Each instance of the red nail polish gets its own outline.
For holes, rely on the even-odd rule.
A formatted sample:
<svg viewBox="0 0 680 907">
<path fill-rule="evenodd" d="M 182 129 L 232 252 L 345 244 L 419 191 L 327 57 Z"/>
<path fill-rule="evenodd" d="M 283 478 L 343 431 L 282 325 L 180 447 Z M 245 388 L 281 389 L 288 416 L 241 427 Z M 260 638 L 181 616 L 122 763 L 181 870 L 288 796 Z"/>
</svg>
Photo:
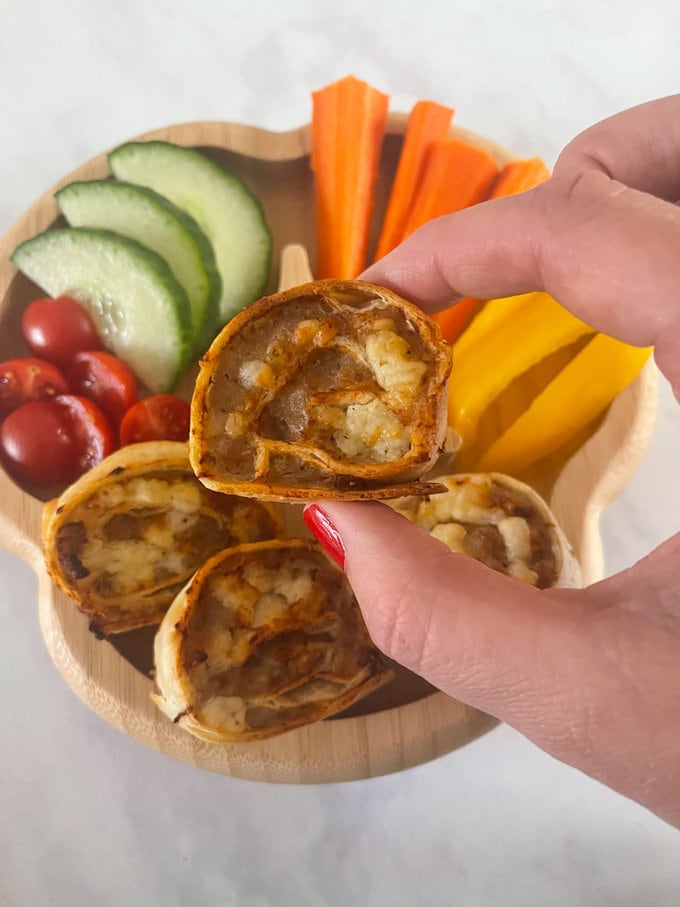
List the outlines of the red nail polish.
<svg viewBox="0 0 680 907">
<path fill-rule="evenodd" d="M 316 504 L 311 504 L 306 506 L 303 512 L 303 519 L 321 545 L 340 567 L 344 569 L 345 557 L 345 550 L 338 531 L 325 512 Z"/>
</svg>

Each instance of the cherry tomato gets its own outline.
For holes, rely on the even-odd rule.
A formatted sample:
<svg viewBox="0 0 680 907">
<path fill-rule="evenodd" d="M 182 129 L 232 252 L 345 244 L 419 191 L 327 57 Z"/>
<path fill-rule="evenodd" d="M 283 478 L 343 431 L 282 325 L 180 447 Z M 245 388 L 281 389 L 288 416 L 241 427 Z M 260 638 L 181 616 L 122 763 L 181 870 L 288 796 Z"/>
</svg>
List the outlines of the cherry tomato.
<svg viewBox="0 0 680 907">
<path fill-rule="evenodd" d="M 23 314 L 22 327 L 25 340 L 32 352 L 62 367 L 66 367 L 76 353 L 85 350 L 97 350 L 101 348 L 102 342 L 94 322 L 87 310 L 71 297 L 62 296 L 55 299 L 43 298 L 35 300 L 28 305 Z"/>
<path fill-rule="evenodd" d="M 8 473 L 21 483 L 29 483 L 47 487 L 66 482 L 76 455 L 75 441 L 71 435 L 63 409 L 52 401 L 28 402 L 14 410 L 5 420 L 0 428 L 0 458 Z"/>
<path fill-rule="evenodd" d="M 46 400 L 67 392 L 66 380 L 57 367 L 50 362 L 41 359 L 25 357 L 8 360 L 0 364 L 0 420 L 4 419 L 9 413 L 23 404 L 34 401 Z"/>
<path fill-rule="evenodd" d="M 20 483 L 44 488 L 69 484 L 112 452 L 115 446 L 113 432 L 104 414 L 90 400 L 72 395 L 60 395 L 51 400 L 26 403 L 12 412 L 0 427 L 0 459 L 8 473 Z"/>
<path fill-rule="evenodd" d="M 97 351 L 83 351 L 74 356 L 66 374 L 70 392 L 87 398 L 96 404 L 108 418 L 113 428 L 117 430 L 125 412 L 137 401 L 137 383 L 134 373 L 126 363 L 109 353 Z"/>
<path fill-rule="evenodd" d="M 150 396 L 141 400 L 129 409 L 123 418 L 120 430 L 120 441 L 122 446 L 143 441 L 156 440 L 168 440 L 185 441 L 189 439 L 190 407 L 185 400 L 170 394 L 159 394 Z"/>
</svg>

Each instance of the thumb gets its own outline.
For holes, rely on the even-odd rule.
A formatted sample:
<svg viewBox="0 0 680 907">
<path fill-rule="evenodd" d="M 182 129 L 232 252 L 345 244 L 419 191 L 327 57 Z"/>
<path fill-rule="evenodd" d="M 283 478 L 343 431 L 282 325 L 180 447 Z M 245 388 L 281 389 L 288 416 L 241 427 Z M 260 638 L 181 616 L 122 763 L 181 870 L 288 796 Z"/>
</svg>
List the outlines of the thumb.
<svg viewBox="0 0 680 907">
<path fill-rule="evenodd" d="M 576 590 L 541 590 L 499 574 L 467 556 L 453 553 L 442 543 L 383 504 L 323 502 L 323 512 L 343 543 L 347 576 L 357 598 L 372 639 L 383 652 L 449 694 L 529 732 L 548 700 L 561 698 L 566 676 L 573 675 L 580 609 Z M 306 510 L 307 521 L 320 539 L 319 529 L 310 511 L 318 505 Z"/>
<path fill-rule="evenodd" d="M 305 518 L 321 542 L 337 554 L 344 548 L 346 570 L 372 637 L 378 647 L 449 694 L 507 722 L 547 752 L 632 797 L 680 827 L 680 670 L 680 580 L 676 567 L 680 553 L 680 533 L 625 572 L 586 589 L 538 589 L 500 575 L 464 555 L 456 554 L 383 504 L 326 502 L 306 508 Z"/>
</svg>

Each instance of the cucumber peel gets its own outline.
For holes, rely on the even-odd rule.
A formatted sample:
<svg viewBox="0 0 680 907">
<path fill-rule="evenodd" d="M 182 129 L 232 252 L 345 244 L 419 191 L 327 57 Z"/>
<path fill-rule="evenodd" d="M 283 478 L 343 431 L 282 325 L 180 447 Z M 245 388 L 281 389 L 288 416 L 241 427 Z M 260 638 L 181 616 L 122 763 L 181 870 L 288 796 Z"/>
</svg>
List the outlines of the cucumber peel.
<svg viewBox="0 0 680 907">
<path fill-rule="evenodd" d="M 128 142 L 109 153 L 109 164 L 114 175 L 121 180 L 146 186 L 165 197 L 193 217 L 212 243 L 222 283 L 222 293 L 219 307 L 221 324 L 225 323 L 244 307 L 262 295 L 268 279 L 272 252 L 272 237 L 259 202 L 242 182 L 198 150 L 166 142 Z"/>
<path fill-rule="evenodd" d="M 106 229 L 139 242 L 164 258 L 187 293 L 191 309 L 193 342 L 196 346 L 205 332 L 212 335 L 216 327 L 221 284 L 210 242 L 193 219 L 166 199 L 147 188 L 113 180 L 90 180 L 70 183 L 56 193 L 56 199 L 62 212 L 70 226 Z"/>
<path fill-rule="evenodd" d="M 190 306 L 186 293 L 162 257 L 136 241 L 110 231 L 88 228 L 50 229 L 21 243 L 10 258 L 20 271 L 50 296 L 70 295 L 86 307 L 93 317 L 105 345 L 128 364 L 152 394 L 173 390 L 187 364 L 192 342 Z"/>
</svg>

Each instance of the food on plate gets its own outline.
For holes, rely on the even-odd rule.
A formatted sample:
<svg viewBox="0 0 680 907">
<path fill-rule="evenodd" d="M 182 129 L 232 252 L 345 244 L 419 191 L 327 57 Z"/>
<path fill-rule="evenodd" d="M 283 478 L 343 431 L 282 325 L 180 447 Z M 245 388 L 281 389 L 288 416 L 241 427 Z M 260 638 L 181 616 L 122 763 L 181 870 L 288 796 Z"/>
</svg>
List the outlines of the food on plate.
<svg viewBox="0 0 680 907">
<path fill-rule="evenodd" d="M 186 293 L 162 258 L 138 242 L 108 231 L 85 228 L 64 228 L 45 231 L 19 245 L 12 255 L 12 261 L 27 277 L 53 296 L 68 294 L 86 307 L 92 316 L 105 346 L 126 362 L 151 392 L 164 392 L 174 387 L 186 365 L 191 346 L 191 315 Z"/>
<path fill-rule="evenodd" d="M 271 260 L 272 238 L 260 203 L 240 179 L 227 171 L 198 150 L 160 141 L 126 143 L 109 154 L 109 162 L 112 172 L 118 179 L 147 187 L 164 197 L 193 218 L 212 244 L 221 281 L 221 293 L 218 306 L 218 327 L 225 323 L 245 306 L 260 296 L 268 280 Z"/>
<path fill-rule="evenodd" d="M 354 278 L 365 268 L 382 144 L 385 138 L 389 97 L 364 81 L 348 76 L 312 93 L 312 167 L 314 174 L 317 244 L 317 275 L 322 278 Z M 430 100 L 420 100 L 411 108 L 396 169 L 373 258 L 380 259 L 427 221 L 483 201 L 525 191 L 548 179 L 551 172 L 540 158 L 507 161 L 501 168 L 493 155 L 465 137 L 448 135 L 454 109 Z M 441 326 L 444 338 L 451 343 L 459 336 L 481 304 L 480 300 L 467 298 L 432 318 Z"/>
<path fill-rule="evenodd" d="M 580 571 L 575 557 L 566 539 L 545 502 L 531 487 L 509 476 L 496 473 L 447 475 L 439 480 L 449 490 L 428 500 L 414 497 L 391 502 L 392 507 L 448 546 L 452 551 L 472 556 L 492 569 L 540 588 L 558 587 L 574 587 L 580 585 Z"/>
<path fill-rule="evenodd" d="M 536 187 L 550 178 L 551 174 L 545 162 L 541 158 L 536 157 L 527 159 L 517 159 L 509 161 L 502 167 L 498 177 L 492 188 L 490 198 L 498 198 L 520 193 Z"/>
<path fill-rule="evenodd" d="M 316 215 L 317 255 L 316 275 L 321 278 L 356 278 L 366 265 L 369 237 L 381 151 L 387 120 L 389 97 L 367 83 L 352 76 L 348 76 L 312 93 L 311 165 L 314 176 Z"/>
<path fill-rule="evenodd" d="M 516 378 L 556 351 L 567 347 L 595 331 L 565 309 L 547 293 L 537 292 L 519 296 L 490 300 L 453 347 L 456 364 L 456 381 L 449 386 L 448 422 L 461 438 L 461 455 L 474 445 L 480 420 L 488 408 L 505 388 Z M 562 418 L 556 412 L 554 418 Z"/>
<path fill-rule="evenodd" d="M 45 543 L 57 552 L 58 569 L 66 567 L 62 589 L 75 598 L 86 614 L 82 615 L 62 596 L 51 602 L 52 595 L 46 587 L 42 591 L 48 617 L 53 604 L 57 607 L 57 618 L 62 607 L 71 608 L 74 625 L 70 620 L 55 629 L 64 631 L 70 652 L 82 664 L 85 679 L 92 664 L 92 647 L 77 633 L 73 636 L 73 626 L 85 628 L 90 620 L 96 635 L 139 626 L 151 620 L 155 623 L 168 605 L 162 605 L 163 594 L 167 601 L 180 599 L 180 607 L 194 609 L 186 619 L 187 648 L 178 634 L 178 622 L 166 622 L 166 660 L 157 657 L 157 665 L 167 664 L 166 677 L 169 677 L 156 701 L 172 719 L 178 720 L 177 734 L 185 736 L 180 728 L 196 731 L 212 740 L 250 739 L 248 735 L 264 736 L 294 727 L 295 723 L 316 720 L 329 702 L 335 711 L 352 701 L 343 699 L 344 690 L 358 690 L 357 696 L 370 688 L 371 675 L 363 688 L 361 678 L 354 680 L 363 659 L 358 655 L 340 680 L 303 675 L 314 652 L 324 645 L 330 646 L 335 639 L 323 630 L 321 615 L 318 622 L 305 618 L 302 630 L 281 630 L 267 636 L 277 616 L 271 608 L 278 604 L 290 615 L 296 607 L 285 573 L 290 564 L 289 548 L 274 565 L 274 572 L 284 571 L 283 586 L 274 586 L 266 592 L 246 580 L 236 583 L 233 572 L 225 572 L 217 586 L 220 595 L 231 595 L 230 580 L 238 589 L 245 603 L 230 610 L 224 607 L 224 599 L 202 598 L 213 579 L 211 568 L 203 566 L 211 551 L 197 551 L 193 563 L 178 567 L 205 572 L 203 584 L 197 592 L 188 573 L 169 578 L 165 588 L 152 582 L 169 562 L 164 560 L 167 555 L 175 569 L 181 555 L 198 547 L 191 541 L 176 540 L 175 528 L 184 518 L 185 505 L 183 491 L 178 497 L 169 491 L 167 495 L 156 495 L 156 488 L 166 480 L 160 479 L 141 507 L 136 508 L 132 516 L 115 505 L 109 510 L 99 504 L 110 501 L 116 490 L 106 487 L 110 473 L 116 473 L 109 465 L 105 474 L 96 470 L 87 478 L 95 482 L 92 498 L 95 502 L 94 510 L 83 500 L 84 515 L 81 520 L 80 503 L 69 494 L 70 489 L 62 497 L 62 513 L 56 514 L 56 504 L 46 510 Z M 244 419 L 230 407 L 227 393 L 217 398 L 214 427 L 217 450 L 228 432 L 234 442 L 244 429 L 241 448 L 235 443 L 232 449 L 237 455 L 233 462 L 238 470 L 254 460 L 259 474 L 246 480 L 247 495 L 263 492 L 265 497 L 281 495 L 281 501 L 297 501 L 317 497 L 345 497 L 343 489 L 349 489 L 348 497 L 389 497 L 390 493 L 402 495 L 414 490 L 411 485 L 400 484 L 405 476 L 399 473 L 397 478 L 382 467 L 408 472 L 408 483 L 416 477 L 422 483 L 415 489 L 418 493 L 406 499 L 394 501 L 395 506 L 405 508 L 412 518 L 419 507 L 439 511 L 431 528 L 454 547 L 478 555 L 486 554 L 492 567 L 503 569 L 527 582 L 550 583 L 554 575 L 560 581 L 559 557 L 543 557 L 534 551 L 534 533 L 524 510 L 511 509 L 509 513 L 502 506 L 496 524 L 487 528 L 465 522 L 469 514 L 451 520 L 445 506 L 451 489 L 445 484 L 425 484 L 441 471 L 442 463 L 437 464 L 437 470 L 431 475 L 424 460 L 433 460 L 437 445 L 428 447 L 425 438 L 440 435 L 440 420 L 432 418 L 432 431 L 415 440 L 428 449 L 421 466 L 401 462 L 399 446 L 403 429 L 407 429 L 409 445 L 411 443 L 411 421 L 396 419 L 400 427 L 391 422 L 389 414 L 396 415 L 383 398 L 398 396 L 398 381 L 396 386 L 384 362 L 374 369 L 375 347 L 370 355 L 360 331 L 359 340 L 363 343 L 350 345 L 353 360 L 346 368 L 347 373 L 355 369 L 360 378 L 364 366 L 369 370 L 366 389 L 360 382 L 358 399 L 352 403 L 342 404 L 342 371 L 333 360 L 326 372 L 322 363 L 318 369 L 310 369 L 314 380 L 322 379 L 308 394 L 303 389 L 297 398 L 293 392 L 296 377 L 283 376 L 282 386 L 272 388 L 275 392 L 261 409 L 257 396 L 275 376 L 277 366 L 286 364 L 285 352 L 274 345 L 275 356 L 268 359 L 269 343 L 265 344 L 265 355 L 259 359 L 248 348 L 247 366 L 241 373 L 241 365 L 221 373 L 217 357 L 212 362 L 212 374 L 203 390 L 206 398 L 212 393 L 212 383 L 234 380 L 243 385 Z M 327 210 L 323 216 L 327 238 L 337 228 L 342 245 L 337 260 L 361 261 L 361 264 L 352 266 L 352 276 L 362 269 L 366 258 L 365 212 L 374 204 L 373 188 L 369 185 L 377 173 L 376 152 L 380 154 L 380 186 L 377 194 L 378 207 L 373 209 L 368 255 L 372 253 L 372 242 L 380 231 L 381 224 L 377 222 L 389 189 L 387 183 L 394 170 L 400 137 L 394 133 L 400 129 L 398 119 L 389 120 L 389 137 L 381 153 L 380 123 L 384 112 L 383 101 L 377 96 L 374 108 L 356 121 L 367 125 L 371 134 L 365 143 L 352 130 L 339 130 L 348 153 L 357 152 L 346 171 L 342 171 L 345 159 L 337 155 L 326 168 L 320 164 L 318 175 L 341 190 L 334 202 L 340 215 L 336 224 Z M 239 172 L 253 176 L 254 182 L 262 186 L 265 210 L 272 213 L 272 224 L 277 224 L 277 248 L 287 243 L 308 241 L 313 224 L 308 220 L 310 198 L 304 195 L 310 189 L 311 174 L 306 171 L 309 158 L 303 153 L 310 132 L 297 132 L 278 145 L 290 145 L 284 168 L 278 165 L 272 170 L 257 149 L 250 158 L 247 154 L 239 155 L 232 138 L 239 142 L 241 136 L 252 137 L 252 132 L 206 128 L 181 127 L 166 132 L 184 137 L 184 141 L 201 141 L 200 135 L 214 137 L 216 146 L 225 137 L 228 148 L 216 147 L 208 152 L 216 161 L 233 161 Z M 40 406 L 40 415 L 24 410 L 18 418 L 24 420 L 18 431 L 19 453 L 26 458 L 27 479 L 63 481 L 74 460 L 74 441 L 62 428 L 68 411 L 52 405 L 67 389 L 57 382 L 46 386 L 48 399 L 32 401 Z M 126 444 L 138 443 L 149 437 L 167 436 L 187 438 L 188 424 L 186 403 L 163 392 L 133 403 L 126 411 L 121 439 Z M 63 300 L 42 300 L 47 314 L 40 313 L 40 306 L 34 305 L 39 329 L 42 317 L 52 318 L 52 325 L 56 325 L 56 339 L 48 337 L 46 346 L 32 346 L 26 326 L 34 316 L 33 306 L 24 311 L 24 334 L 33 353 L 58 364 L 67 375 L 77 353 L 90 354 L 103 345 L 96 325 L 91 340 L 78 340 L 75 347 L 60 355 L 59 345 L 79 332 L 65 327 L 65 318 L 58 316 Z M 8 271 L 8 288 L 4 298 L 4 356 L 24 352 L 19 334 L 21 311 L 32 290 L 27 280 L 20 276 L 16 280 L 11 268 Z M 417 186 L 427 168 L 423 166 L 434 141 L 447 138 L 449 110 L 430 102 L 426 111 L 421 104 L 419 108 L 426 123 L 429 116 L 435 118 L 420 134 L 415 130 L 416 148 L 420 156 L 410 160 L 411 172 L 404 171 Z M 101 181 L 95 181 L 84 189 L 71 187 L 59 196 L 72 228 L 91 219 L 105 195 L 109 198 L 108 185 L 120 185 L 114 180 L 105 181 L 103 190 Z M 333 333 L 331 316 L 324 321 L 324 328 L 317 330 L 314 323 L 316 315 L 290 325 L 289 337 L 294 341 L 290 348 L 306 355 L 305 345 L 310 335 L 314 337 L 311 353 L 321 360 L 330 347 L 329 338 Z M 645 443 L 635 425 L 640 417 L 640 394 L 626 395 L 592 448 L 596 454 L 601 453 L 601 440 L 613 447 L 618 445 L 614 435 L 621 432 L 621 420 L 627 417 L 634 422 L 631 431 L 639 442 Z M 439 323 L 445 340 L 456 341 L 474 313 L 482 324 L 486 303 L 472 299 L 459 303 L 449 312 L 431 319 Z M 515 346 L 536 338 L 535 331 L 516 330 L 494 361 L 480 361 L 470 386 L 476 381 L 483 385 L 496 371 L 503 372 L 505 357 Z M 152 636 L 148 628 L 146 632 L 133 633 L 132 640 L 114 638 L 114 644 L 123 655 L 145 672 L 149 670 L 149 651 L 143 651 Z M 565 460 L 561 452 L 552 460 L 548 480 L 540 487 L 550 488 L 558 480 L 556 500 L 563 501 L 565 484 L 590 459 L 590 445 L 560 479 L 560 470 Z M 492 198 L 504 186 L 503 191 L 518 191 L 527 187 L 527 181 L 537 180 L 545 175 L 540 166 L 534 168 L 533 177 L 529 166 L 522 173 L 503 169 L 489 191 Z M 505 395 L 510 390 L 514 393 L 515 387 L 505 387 L 483 407 L 478 420 L 482 430 L 478 436 L 489 439 L 489 418 L 505 417 Z M 323 732 L 319 726 L 271 747 L 254 746 L 256 752 L 277 755 L 292 747 L 294 763 L 296 742 L 317 740 L 315 732 Z M 126 202 L 115 212 L 101 212 L 108 228 L 116 225 L 117 243 L 124 240 L 125 226 L 132 212 Z M 42 224 L 55 215 L 52 203 L 42 203 L 36 208 L 37 216 L 27 216 L 11 236 L 25 235 L 37 222 Z M 143 340 L 152 351 L 167 332 L 162 318 L 150 317 L 143 327 Z M 5 478 L 10 520 L 20 521 L 22 508 L 34 503 L 13 489 Z M 564 510 L 565 528 L 583 548 L 583 517 L 572 507 Z M 177 749 L 167 735 L 176 730 L 161 712 L 158 713 L 158 729 L 149 726 L 149 733 L 166 748 Z M 391 703 L 409 701 L 423 689 L 409 680 L 403 690 L 397 684 L 386 691 Z M 407 219 L 414 204 L 408 191 L 395 181 L 393 193 Z M 554 427 L 561 413 L 571 414 L 566 393 L 546 417 Z M 151 574 L 151 585 L 132 587 L 133 575 L 129 568 L 141 563 L 142 573 Z M 219 508 L 216 498 L 226 506 L 235 499 L 227 495 L 216 495 L 205 487 L 197 490 L 201 502 L 205 494 L 213 495 L 206 506 Z M 234 771 L 234 757 L 231 753 L 223 758 L 214 754 L 207 760 L 220 770 Z M 286 448 L 286 457 L 271 463 L 269 441 Z M 399 341 L 404 339 L 402 331 L 406 326 L 397 319 L 396 330 L 383 324 L 379 332 L 389 334 L 391 332 Z M 188 280 L 181 281 L 168 252 L 161 257 L 190 296 Z M 399 342 L 387 352 L 396 354 L 397 371 L 401 368 L 398 360 L 411 359 Z M 332 131 L 342 123 L 352 122 L 332 113 L 324 122 Z M 104 162 L 102 158 L 81 169 L 104 176 Z M 239 626 L 225 630 L 220 622 L 227 611 L 227 619 L 235 613 Z M 187 348 L 194 342 L 198 320 L 194 306 Z M 308 406 L 312 405 L 311 444 L 302 435 L 301 424 L 310 425 Z M 97 592 L 112 590 L 110 595 L 93 604 L 91 590 L 98 584 Z M 281 436 L 270 430 L 276 414 L 283 414 Z M 134 284 L 137 280 L 128 282 L 130 305 L 138 306 Z M 232 466 L 224 449 L 221 454 L 224 459 L 211 465 L 221 468 L 226 463 L 227 473 Z M 594 480 L 592 470 L 584 475 L 585 497 Z M 218 544 L 226 544 L 229 558 L 236 547 L 232 539 L 221 539 Z M 78 390 L 83 392 L 90 382 L 87 372 L 79 379 Z M 275 681 L 292 677 L 293 688 L 278 687 Z M 371 696 L 360 711 L 381 707 Z M 58 273 L 65 258 L 58 253 L 52 255 Z M 406 166 L 408 141 L 405 141 L 399 172 Z M 365 469 L 376 467 L 381 476 L 366 477 Z M 153 198 L 153 190 L 136 189 L 133 193 L 137 199 L 146 192 Z M 113 318 L 107 323 L 117 331 L 119 323 L 114 309 Z M 127 452 L 130 465 L 138 455 L 131 447 Z M 362 453 L 375 457 L 375 462 L 361 462 Z M 137 349 L 137 338 L 129 336 L 129 348 Z M 433 374 L 440 368 L 438 351 L 433 364 Z M 420 492 L 438 491 L 428 499 L 419 497 Z M 347 386 L 347 398 L 356 394 L 357 387 Z M 160 496 L 168 511 L 155 509 Z M 332 736 L 334 723 L 326 726 L 325 737 Z M 353 210 L 350 221 L 345 221 L 343 209 Z M 331 277 L 341 277 L 340 268 L 333 266 Z M 372 391 L 384 410 L 372 405 Z M 81 304 L 72 299 L 72 308 L 84 312 Z M 428 387 L 422 387 L 418 393 L 425 399 L 428 395 Z M 267 506 L 245 500 L 245 505 L 259 508 Z M 639 385 L 645 392 L 650 388 L 647 378 Z M 348 631 L 346 641 L 357 642 L 357 637 Z M 134 704 L 128 690 L 122 690 L 132 707 Z M 563 348 L 572 355 L 576 352 L 573 344 Z M 580 335 L 575 342 L 577 348 L 582 339 L 596 335 Z M 184 389 L 193 376 L 186 375 L 181 387 Z M 498 543 L 500 538 L 506 546 L 505 558 Z M 149 560 L 138 559 L 137 554 L 149 553 Z M 82 604 L 75 587 L 83 587 Z M 328 149 L 333 147 L 330 135 L 325 136 Z M 183 473 L 187 484 L 193 481 L 190 473 Z M 174 402 L 167 407 L 158 402 L 163 399 Z M 296 299 L 289 300 L 294 312 L 298 304 Z M 167 662 L 167 651 L 178 656 Z M 136 483 L 144 498 L 144 483 Z M 72 390 L 76 388 L 75 377 L 69 379 Z M 406 229 L 402 219 L 397 226 L 399 231 Z M 300 189 L 302 192 L 299 202 L 293 196 Z M 539 435 L 531 433 L 531 447 Z M 170 528 L 170 547 L 165 547 L 169 534 L 165 530 Z M 461 349 L 455 350 L 455 358 L 461 359 Z M 223 658 L 232 659 L 223 670 Z M 109 300 L 108 290 L 104 289 L 102 298 Z M 141 154 L 154 156 L 154 148 Z M 147 393 L 150 388 L 140 387 L 141 395 Z M 307 366 L 300 358 L 299 364 L 301 371 Z M 525 386 L 517 389 L 518 396 L 525 392 Z M 527 532 L 531 549 L 527 557 Z M 168 210 L 171 204 L 167 199 L 162 204 Z M 419 344 L 424 336 L 416 329 Z M 211 558 L 221 560 L 221 554 L 213 554 Z M 112 195 L 124 197 L 114 188 Z M 550 387 L 553 401 L 556 386 Z M 387 229 L 388 217 L 382 225 L 384 231 Z M 252 650 L 244 645 L 244 640 L 255 648 Z M 384 675 L 376 673 L 377 684 Z M 342 425 L 352 430 L 343 434 Z M 299 381 L 298 391 L 304 388 L 304 383 Z M 202 520 L 204 511 L 199 509 L 199 519 Z M 540 390 L 540 377 L 534 388 Z M 155 166 L 147 167 L 152 176 Z M 191 260 L 187 273 L 191 279 Z M 120 275 L 128 269 L 117 268 Z M 464 319 L 460 314 L 469 307 Z M 276 697 L 275 709 L 270 697 Z M 160 725 L 167 724 L 167 734 Z M 454 129 L 453 134 L 460 135 L 460 130 Z M 140 236 L 144 247 L 146 236 Z M 267 678 L 275 678 L 268 686 Z M 277 176 L 286 176 L 282 183 Z M 544 347 L 539 356 L 546 356 Z M 464 455 L 473 448 L 464 448 Z M 269 673 L 261 671 L 263 664 Z M 123 482 L 130 477 L 123 474 Z M 73 291 L 79 296 L 78 286 Z M 0 393 L 3 391 L 0 375 Z M 337 395 L 335 404 L 331 395 Z M 47 492 L 38 495 L 44 499 Z M 221 530 L 214 533 L 219 538 Z M 94 563 L 90 559 L 94 551 Z"/>
<path fill-rule="evenodd" d="M 537 158 L 512 160 L 503 166 L 490 191 L 489 198 L 494 199 L 526 191 L 550 179 L 550 172 L 542 159 Z M 476 313 L 484 305 L 484 301 L 471 297 L 463 297 L 453 306 L 433 315 L 433 320 L 440 326 L 444 339 L 453 344 L 467 327 Z"/>
<path fill-rule="evenodd" d="M 20 485 L 51 492 L 58 486 L 65 486 L 99 463 L 114 450 L 115 442 L 113 431 L 105 415 L 96 405 L 86 398 L 69 394 L 61 394 L 50 399 L 26 403 L 11 412 L 0 426 L 0 461 L 10 476 Z"/>
<path fill-rule="evenodd" d="M 522 413 L 482 454 L 477 464 L 480 470 L 495 469 L 517 474 L 546 457 L 560 450 L 603 414 L 616 397 L 634 380 L 651 356 L 652 349 L 631 346 L 599 332 L 540 390 Z"/>
<path fill-rule="evenodd" d="M 25 341 L 35 356 L 44 358 L 62 368 L 67 368 L 76 353 L 101 349 L 102 342 L 93 319 L 86 309 L 75 300 L 67 296 L 61 296 L 55 299 L 47 298 L 36 299 L 29 303 L 22 316 L 22 330 Z"/>
<path fill-rule="evenodd" d="M 99 633 L 113 633 L 158 623 L 170 603 L 198 566 L 220 549 L 232 545 L 281 536 L 283 524 L 274 509 L 264 504 L 210 492 L 195 479 L 188 461 L 187 445 L 179 442 L 151 442 L 122 448 L 97 466 L 45 507 L 42 534 L 46 566 L 53 581 L 76 602 L 80 610 L 89 617 L 91 629 Z"/>
<path fill-rule="evenodd" d="M 397 168 L 393 182 L 376 249 L 376 259 L 383 257 L 401 242 L 422 177 L 427 159 L 434 142 L 447 137 L 454 112 L 452 108 L 427 100 L 420 100 L 415 103 L 409 115 L 403 140 Z"/>
<path fill-rule="evenodd" d="M 419 309 L 389 291 L 363 281 L 316 281 L 264 298 L 246 309 L 224 328 L 202 361 L 193 397 L 190 451 L 193 468 L 203 484 L 216 490 L 270 500 L 288 501 L 383 498 L 435 492 L 437 485 L 417 482 L 435 462 L 444 445 L 447 381 L 451 366 L 450 351 L 435 326 Z"/>
<path fill-rule="evenodd" d="M 434 142 L 428 153 L 422 177 L 411 206 L 409 215 L 400 242 L 428 221 L 460 210 L 488 198 L 499 169 L 496 160 L 488 151 L 458 138 L 445 138 Z"/>
<path fill-rule="evenodd" d="M 21 357 L 0 362 L 0 422 L 11 412 L 26 403 L 52 399 L 57 395 L 67 393 L 68 387 L 64 375 L 53 363 L 44 359 L 32 357 Z"/>
<path fill-rule="evenodd" d="M 23 357 L 0 363 L 0 424 L 7 419 L 0 435 L 0 462 L 16 482 L 33 493 L 55 495 L 119 446 L 153 440 L 189 441 L 190 406 L 186 400 L 170 394 L 151 395 L 139 400 L 135 374 L 122 359 L 99 349 L 80 349 L 86 344 L 96 341 L 97 335 L 86 311 L 69 297 L 53 300 L 40 298 L 26 308 L 23 320 L 23 332 L 40 339 L 36 345 L 63 365 L 34 357 Z M 56 324 L 61 311 L 64 315 L 64 331 L 73 330 L 73 336 L 60 334 Z"/>
<path fill-rule="evenodd" d="M 201 567 L 171 605 L 156 634 L 154 652 L 158 694 L 152 697 L 164 714 L 197 737 L 214 743 L 230 743 L 267 738 L 337 713 L 389 679 L 392 673 L 370 640 L 356 600 L 342 571 L 328 559 L 316 542 L 300 539 L 240 545 L 218 553 Z"/>
<path fill-rule="evenodd" d="M 186 292 L 190 304 L 193 345 L 198 344 L 205 330 L 212 338 L 217 327 L 217 309 L 222 288 L 211 244 L 194 219 L 167 199 L 147 188 L 116 180 L 108 179 L 72 182 L 57 192 L 55 197 L 69 225 L 73 227 L 89 227 L 110 230 L 139 242 L 161 256 L 169 265 L 173 273 Z"/>
<path fill-rule="evenodd" d="M 79 352 L 75 354 L 66 372 L 70 393 L 86 397 L 96 404 L 106 415 L 112 427 L 117 433 L 123 416 L 137 400 L 137 384 L 134 373 L 127 364 L 117 357 L 100 350 Z"/>
<path fill-rule="evenodd" d="M 449 386 L 448 423 L 461 440 L 455 467 L 461 471 L 500 472 L 518 475 L 561 449 L 571 439 L 578 438 L 606 409 L 616 396 L 635 378 L 649 357 L 651 350 L 634 347 L 596 332 L 543 292 L 488 301 L 454 345 L 455 379 Z"/>
<path fill-rule="evenodd" d="M 164 440 L 188 442 L 190 430 L 190 407 L 188 402 L 181 398 L 167 393 L 146 397 L 136 403 L 125 413 L 120 428 L 120 441 L 122 446 L 145 441 Z"/>
</svg>

